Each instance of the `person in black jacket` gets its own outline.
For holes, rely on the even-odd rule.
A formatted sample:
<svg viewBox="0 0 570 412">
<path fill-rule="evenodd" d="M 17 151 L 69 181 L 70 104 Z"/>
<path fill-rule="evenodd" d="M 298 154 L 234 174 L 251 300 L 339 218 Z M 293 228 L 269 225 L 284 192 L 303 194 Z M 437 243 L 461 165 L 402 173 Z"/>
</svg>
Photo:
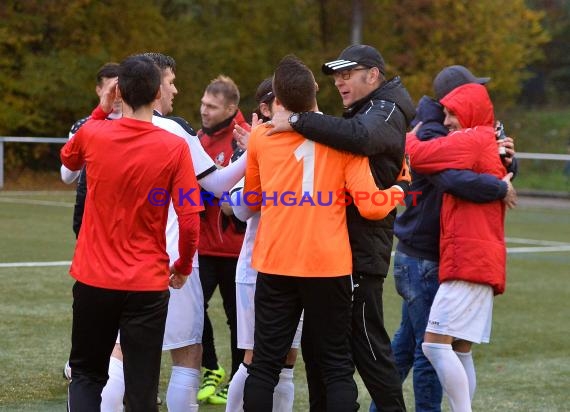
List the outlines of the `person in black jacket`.
<svg viewBox="0 0 570 412">
<path fill-rule="evenodd" d="M 294 129 L 308 139 L 342 150 L 368 156 L 373 175 L 379 188 L 384 189 L 394 184 L 404 157 L 406 131 L 415 114 L 414 103 L 398 76 L 387 81 L 385 74 L 385 63 L 379 51 L 369 45 L 352 45 L 343 50 L 338 59 L 323 64 L 321 71 L 334 77 L 335 84 L 341 96 L 345 110 L 342 118 L 314 113 L 277 112 L 272 120 L 274 132 Z M 388 273 L 393 239 L 393 230 L 396 210 L 381 221 L 370 221 L 361 216 L 354 205 L 349 205 L 346 210 L 348 228 L 353 258 L 353 280 L 354 286 L 352 332 L 352 348 L 355 365 L 373 400 L 381 411 L 405 411 L 405 406 L 399 374 L 394 361 L 389 337 L 384 327 L 382 294 L 384 280 Z M 311 410 L 322 410 L 325 395 L 319 386 L 319 377 L 314 375 L 312 366 L 306 364 Z"/>
</svg>

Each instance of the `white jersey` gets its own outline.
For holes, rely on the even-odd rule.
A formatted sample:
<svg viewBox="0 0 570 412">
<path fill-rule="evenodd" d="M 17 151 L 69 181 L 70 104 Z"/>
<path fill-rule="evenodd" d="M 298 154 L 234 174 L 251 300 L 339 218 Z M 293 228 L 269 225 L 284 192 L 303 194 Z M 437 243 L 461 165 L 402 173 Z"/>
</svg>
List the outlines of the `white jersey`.
<svg viewBox="0 0 570 412">
<path fill-rule="evenodd" d="M 199 180 L 217 169 L 216 165 L 210 157 L 204 150 L 197 136 L 190 133 L 190 131 L 181 126 L 181 124 L 170 118 L 153 115 L 152 120 L 153 124 L 182 138 L 186 141 L 189 147 L 194 168 L 197 180 Z"/>
<path fill-rule="evenodd" d="M 186 141 L 189 147 L 195 172 L 197 177 L 202 175 L 202 177 L 216 170 L 216 166 L 212 160 L 203 149 L 197 137 L 192 135 L 177 122 L 168 118 L 153 115 L 152 120 L 153 124 L 182 138 Z M 166 250 L 170 259 L 170 264 L 173 264 L 179 257 L 178 243 L 179 239 L 178 219 L 172 204 L 170 202 L 166 230 Z M 198 256 L 196 252 L 193 258 L 193 267 L 198 267 Z"/>
<path fill-rule="evenodd" d="M 198 268 L 198 256 L 196 252 L 193 258 L 193 270 L 184 286 L 178 290 L 170 288 L 170 296 L 164 335 L 163 350 L 174 349 L 201 343 L 203 327 L 203 297 Z M 203 150 L 196 136 L 191 133 L 192 129 L 189 125 L 185 128 L 175 120 L 154 115 L 152 119 L 153 124 L 184 139 L 189 146 L 196 175 L 203 177 L 217 169 L 210 157 Z M 172 265 L 179 257 L 179 251 L 178 247 L 179 235 L 178 219 L 172 204 L 170 202 L 166 230 L 166 249 Z"/>
<path fill-rule="evenodd" d="M 189 147 L 194 169 L 198 182 L 202 188 L 208 191 L 213 192 L 217 195 L 221 192 L 227 191 L 239 181 L 243 177 L 245 170 L 245 164 L 246 156 L 242 156 L 235 162 L 224 169 L 218 169 L 215 163 L 205 151 L 198 138 L 191 127 L 184 119 L 178 118 L 170 118 L 153 115 L 152 120 L 153 124 L 182 138 L 186 141 Z M 178 246 L 178 220 L 172 205 L 170 203 L 166 231 L 166 249 L 172 264 L 179 257 Z M 197 251 L 193 259 L 193 267 L 198 267 Z"/>
<path fill-rule="evenodd" d="M 253 268 L 251 264 L 253 252 L 253 248 L 261 214 L 258 212 L 247 220 L 247 226 L 241 250 L 238 259 L 236 270 L 236 283 L 242 283 L 255 284 L 257 277 L 257 270 Z"/>
<path fill-rule="evenodd" d="M 167 350 L 179 348 L 194 344 L 201 343 L 204 317 L 204 305 L 202 288 L 198 268 L 198 252 L 193 257 L 193 271 L 185 285 L 180 290 L 170 289 L 171 294 L 169 302 L 163 345 L 163 350 Z M 201 187 L 205 190 L 216 193 L 227 191 L 243 177 L 245 170 L 245 156 L 224 169 L 218 169 L 210 156 L 206 153 L 194 131 L 186 121 L 180 118 L 167 118 L 154 115 L 152 119 L 153 124 L 182 138 L 186 141 L 189 147 L 196 177 Z M 172 204 L 170 202 L 166 231 L 166 249 L 172 264 L 179 256 L 178 246 L 179 236 L 178 219 Z"/>
<path fill-rule="evenodd" d="M 232 190 L 231 199 L 234 215 L 239 219 L 247 222 L 247 226 L 239 256 L 236 271 L 236 283 L 240 283 L 255 284 L 257 277 L 257 270 L 253 268 L 251 264 L 255 239 L 259 224 L 260 216 L 260 212 L 255 212 L 251 210 L 243 200 L 243 193 L 244 179 L 242 179 Z"/>
</svg>

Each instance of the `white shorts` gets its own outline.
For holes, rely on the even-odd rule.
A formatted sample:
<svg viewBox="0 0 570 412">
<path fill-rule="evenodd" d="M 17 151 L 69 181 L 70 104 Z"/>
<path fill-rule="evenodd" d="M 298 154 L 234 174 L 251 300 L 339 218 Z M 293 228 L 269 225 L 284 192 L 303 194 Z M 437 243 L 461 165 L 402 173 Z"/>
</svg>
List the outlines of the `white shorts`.
<svg viewBox="0 0 570 412">
<path fill-rule="evenodd" d="M 431 308 L 426 331 L 438 334 L 445 335 L 475 343 L 488 343 L 490 339 L 494 294 L 491 286 L 457 280 L 444 282 L 440 285 Z"/>
<path fill-rule="evenodd" d="M 167 350 L 179 348 L 194 344 L 198 344 L 202 342 L 202 337 L 204 321 L 204 301 L 203 294 L 198 267 L 193 267 L 192 272 L 185 284 L 181 289 L 176 289 L 170 288 L 170 296 L 163 343 L 163 350 Z"/>
<path fill-rule="evenodd" d="M 236 298 L 237 320 L 237 330 L 238 348 L 252 350 L 254 345 L 254 325 L 255 321 L 254 300 L 256 285 L 255 283 L 236 283 Z M 298 349 L 300 345 L 303 320 L 303 316 L 302 314 L 293 341 L 292 348 Z"/>
</svg>

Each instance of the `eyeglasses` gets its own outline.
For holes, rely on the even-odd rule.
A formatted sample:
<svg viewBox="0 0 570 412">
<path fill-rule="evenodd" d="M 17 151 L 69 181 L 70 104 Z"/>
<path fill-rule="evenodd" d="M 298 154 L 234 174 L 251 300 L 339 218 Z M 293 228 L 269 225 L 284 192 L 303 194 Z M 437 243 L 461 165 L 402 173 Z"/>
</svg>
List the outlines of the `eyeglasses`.
<svg viewBox="0 0 570 412">
<path fill-rule="evenodd" d="M 348 70 L 343 70 L 345 71 L 333 73 L 333 76 L 335 80 L 339 78 L 340 77 L 344 80 L 349 80 L 353 71 L 369 70 L 371 68 L 365 67 L 359 67 L 361 68 L 356 68 Z"/>
</svg>

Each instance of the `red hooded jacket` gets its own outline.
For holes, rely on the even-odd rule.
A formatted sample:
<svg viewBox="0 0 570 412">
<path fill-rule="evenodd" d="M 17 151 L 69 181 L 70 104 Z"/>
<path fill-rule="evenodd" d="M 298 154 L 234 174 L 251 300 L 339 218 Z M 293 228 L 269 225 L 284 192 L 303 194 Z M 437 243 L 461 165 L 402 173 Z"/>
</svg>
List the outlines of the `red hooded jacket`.
<svg viewBox="0 0 570 412">
<path fill-rule="evenodd" d="M 445 193 L 441 212 L 440 257 L 439 280 L 443 282 L 453 280 L 458 280 L 491 285 L 496 295 L 504 292 L 506 277 L 506 250 L 504 236 L 505 205 L 501 200 L 485 203 L 473 203 Z M 507 173 L 499 157 L 493 126 L 494 122 L 493 105 L 484 86 L 477 84 L 466 84 L 455 89 L 441 100 L 442 105 L 455 114 L 463 128 L 444 137 L 427 141 L 420 141 L 413 133 L 407 136 L 406 149 L 410 156 L 412 168 L 423 174 L 432 174 L 447 169 L 469 169 L 479 173 L 489 173 L 501 179 Z"/>
</svg>

